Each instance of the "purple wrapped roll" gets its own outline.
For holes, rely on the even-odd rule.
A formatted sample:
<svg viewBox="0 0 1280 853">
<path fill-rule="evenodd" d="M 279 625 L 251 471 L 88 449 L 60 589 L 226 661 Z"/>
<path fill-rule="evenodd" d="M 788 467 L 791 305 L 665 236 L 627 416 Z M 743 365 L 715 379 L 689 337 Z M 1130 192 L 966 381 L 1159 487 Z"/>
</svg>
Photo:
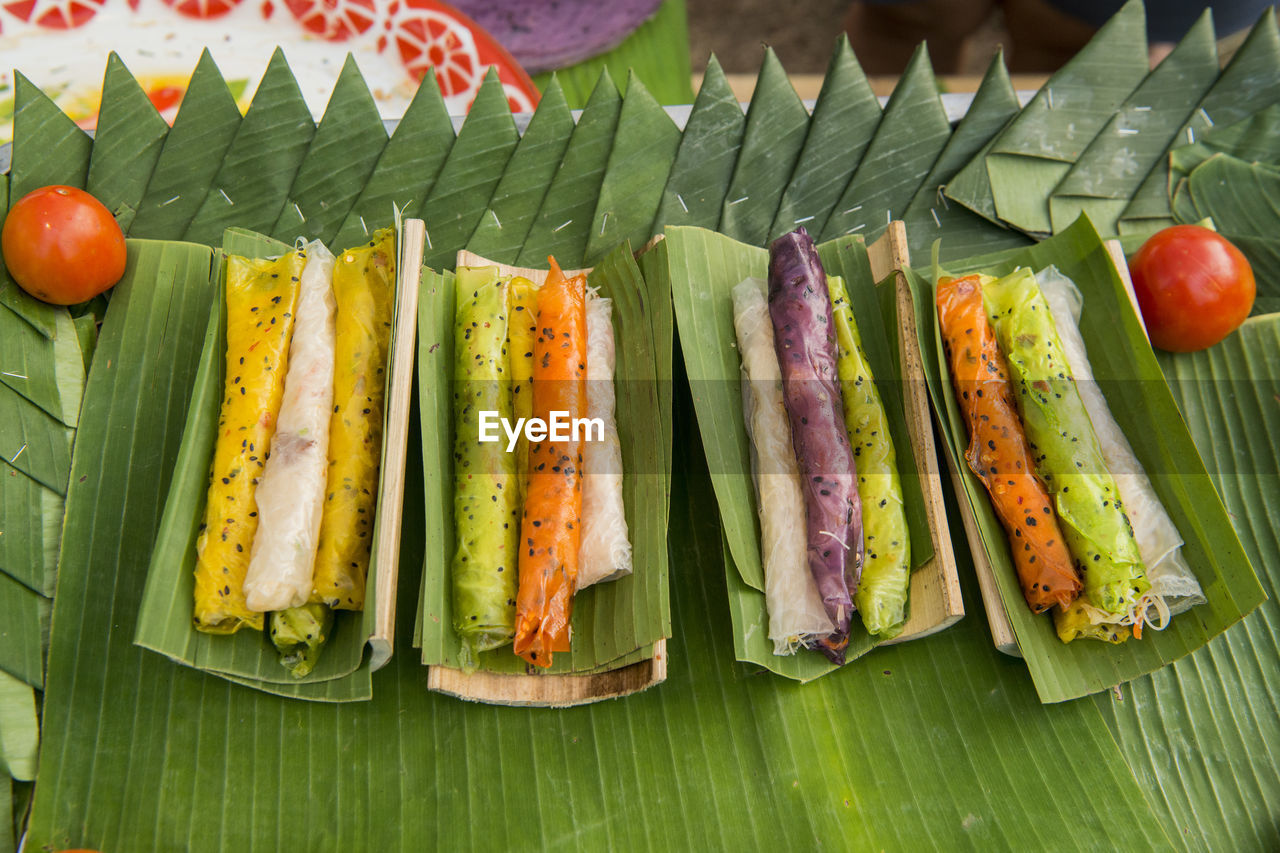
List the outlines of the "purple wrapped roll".
<svg viewBox="0 0 1280 853">
<path fill-rule="evenodd" d="M 846 430 L 837 373 L 837 341 L 826 277 L 811 238 L 803 227 L 776 239 L 770 247 L 769 304 L 793 444 L 803 479 L 807 524 L 808 563 L 836 632 L 818 650 L 842 663 L 853 609 L 852 595 L 859 583 L 863 558 L 862 518 L 855 465 Z"/>
</svg>

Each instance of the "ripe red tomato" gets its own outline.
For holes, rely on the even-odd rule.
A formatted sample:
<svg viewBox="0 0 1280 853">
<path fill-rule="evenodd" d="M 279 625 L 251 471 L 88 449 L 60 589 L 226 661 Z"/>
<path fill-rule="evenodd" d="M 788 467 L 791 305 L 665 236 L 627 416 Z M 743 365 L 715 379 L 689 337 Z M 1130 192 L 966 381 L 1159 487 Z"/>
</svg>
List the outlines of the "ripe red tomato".
<svg viewBox="0 0 1280 853">
<path fill-rule="evenodd" d="M 1197 225 L 1180 225 L 1167 228 L 1150 237 L 1128 263 L 1139 305 L 1153 345 L 1167 351 L 1188 352 L 1204 349 L 1219 342 L 1238 327 L 1250 313 L 1256 294 L 1255 278 L 1248 261 L 1236 247 L 1216 232 Z"/>
<path fill-rule="evenodd" d="M 126 247 L 123 233 L 108 209 L 89 193 L 72 187 L 55 185 L 34 190 L 17 201 L 10 209 L 0 233 L 0 246 L 5 264 L 16 282 L 32 296 L 52 304 L 73 305 L 86 301 L 113 286 L 123 276 L 126 260 Z"/>
</svg>

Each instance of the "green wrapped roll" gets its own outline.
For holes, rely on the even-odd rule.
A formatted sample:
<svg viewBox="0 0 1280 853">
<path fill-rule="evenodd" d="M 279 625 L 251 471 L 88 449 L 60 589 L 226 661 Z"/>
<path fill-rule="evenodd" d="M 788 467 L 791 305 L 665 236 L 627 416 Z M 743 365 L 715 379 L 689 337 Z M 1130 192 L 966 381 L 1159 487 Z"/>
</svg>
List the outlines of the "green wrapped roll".
<svg viewBox="0 0 1280 853">
<path fill-rule="evenodd" d="M 1091 605 L 1111 614 L 1128 614 L 1149 587 L 1134 535 L 1085 407 L 1076 387 L 1049 309 L 1030 269 L 1022 269 L 983 286 L 984 305 L 1007 361 L 1037 473 L 1053 497 L 1067 544 L 1083 577 L 1085 594 Z"/>
<path fill-rule="evenodd" d="M 456 285 L 453 403 L 454 417 L 454 500 L 455 550 L 452 562 L 453 624 L 462 641 L 463 666 L 474 666 L 476 653 L 508 644 L 514 636 L 520 509 L 516 453 L 508 453 L 502 428 L 492 426 L 488 432 L 499 440 L 481 442 L 481 413 L 490 412 L 509 422 L 513 417 L 510 359 L 506 348 L 510 289 L 496 267 L 478 268 L 458 267 Z"/>
<path fill-rule="evenodd" d="M 842 391 L 843 415 L 856 464 L 863 519 L 864 557 L 861 580 L 853 598 L 867 632 L 887 640 L 901 633 L 905 622 L 910 578 L 909 535 L 895 451 L 885 411 L 862 345 L 845 284 L 841 277 L 827 276 L 838 343 L 837 372 Z"/>
<path fill-rule="evenodd" d="M 301 678 L 310 674 L 319 658 L 334 623 L 334 613 L 326 604 L 308 603 L 303 605 L 270 614 L 270 638 L 280 654 L 280 662 L 296 677 Z"/>
</svg>

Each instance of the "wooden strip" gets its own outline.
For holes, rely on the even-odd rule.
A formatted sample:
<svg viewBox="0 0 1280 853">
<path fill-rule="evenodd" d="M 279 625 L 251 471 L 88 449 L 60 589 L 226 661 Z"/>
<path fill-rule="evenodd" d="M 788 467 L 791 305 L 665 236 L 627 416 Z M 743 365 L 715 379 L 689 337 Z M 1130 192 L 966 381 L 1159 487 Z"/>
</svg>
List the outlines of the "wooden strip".
<svg viewBox="0 0 1280 853">
<path fill-rule="evenodd" d="M 642 691 L 665 681 L 667 668 L 666 639 L 655 642 L 653 657 L 615 670 L 587 675 L 498 674 L 480 671 L 468 674 L 454 668 L 435 666 L 428 668 L 428 689 L 471 701 L 514 706 L 562 708 L 618 698 Z"/>
<path fill-rule="evenodd" d="M 922 357 L 915 331 L 915 313 L 910 289 L 901 271 L 909 262 L 905 228 L 901 221 L 893 221 L 882 236 L 867 248 L 874 280 L 882 281 L 892 274 L 897 298 L 898 342 L 907 422 L 934 548 L 934 557 L 912 573 L 910 592 L 910 615 L 902 634 L 891 642 L 895 643 L 921 638 L 945 629 L 964 616 L 964 608 L 947 521 L 922 362 Z"/>
<path fill-rule="evenodd" d="M 394 648 L 396 597 L 406 463 L 411 390 L 413 385 L 418 296 L 425 242 L 425 224 L 421 219 L 404 220 L 400 234 L 393 350 L 389 358 L 390 371 L 386 402 L 387 417 L 380 475 L 379 513 L 377 518 L 376 589 L 374 633 L 368 638 L 371 649 L 371 668 L 376 671 L 389 661 Z"/>
</svg>

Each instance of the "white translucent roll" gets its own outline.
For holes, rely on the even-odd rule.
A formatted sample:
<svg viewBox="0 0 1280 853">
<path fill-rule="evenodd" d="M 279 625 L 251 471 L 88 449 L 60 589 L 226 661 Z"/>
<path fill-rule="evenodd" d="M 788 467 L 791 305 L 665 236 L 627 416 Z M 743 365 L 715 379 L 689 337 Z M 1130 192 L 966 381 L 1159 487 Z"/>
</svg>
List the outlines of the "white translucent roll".
<svg viewBox="0 0 1280 853">
<path fill-rule="evenodd" d="M 603 440 L 583 441 L 582 520 L 577 587 L 581 589 L 598 582 L 611 580 L 632 573 L 632 550 L 624 508 L 622 456 L 615 416 L 616 403 L 614 386 L 615 346 L 611 316 L 612 302 L 589 290 L 587 296 L 587 417 L 603 422 Z"/>
<path fill-rule="evenodd" d="M 1130 520 L 1151 587 L 1139 609 L 1154 608 L 1160 617 L 1159 627 L 1164 627 L 1168 618 L 1205 601 L 1200 585 L 1180 552 L 1183 541 L 1123 432 L 1114 418 L 1093 376 L 1092 369 L 1078 325 L 1083 303 L 1081 295 L 1073 282 L 1051 265 L 1037 274 L 1036 279 L 1048 304 L 1064 348 L 1065 355 L 1100 443 L 1105 461 L 1115 481 L 1126 512 Z"/>
<path fill-rule="evenodd" d="M 310 594 L 326 487 L 329 425 L 332 411 L 335 343 L 334 317 L 336 304 L 331 284 L 334 256 L 318 241 L 305 246 L 307 260 L 301 276 L 300 291 L 289 352 L 283 396 L 269 455 L 255 493 L 259 522 L 243 587 L 248 609 L 262 612 L 283 610 L 305 604 Z"/>
<path fill-rule="evenodd" d="M 770 637 L 777 655 L 791 654 L 811 638 L 827 636 L 834 630 L 808 565 L 806 519 L 800 472 L 792 444 L 790 423 L 783 403 L 782 382 L 767 303 L 767 284 L 763 279 L 747 278 L 733 289 L 734 320 L 741 363 L 745 421 L 752 451 L 752 466 L 762 538 L 762 557 Z"/>
</svg>

